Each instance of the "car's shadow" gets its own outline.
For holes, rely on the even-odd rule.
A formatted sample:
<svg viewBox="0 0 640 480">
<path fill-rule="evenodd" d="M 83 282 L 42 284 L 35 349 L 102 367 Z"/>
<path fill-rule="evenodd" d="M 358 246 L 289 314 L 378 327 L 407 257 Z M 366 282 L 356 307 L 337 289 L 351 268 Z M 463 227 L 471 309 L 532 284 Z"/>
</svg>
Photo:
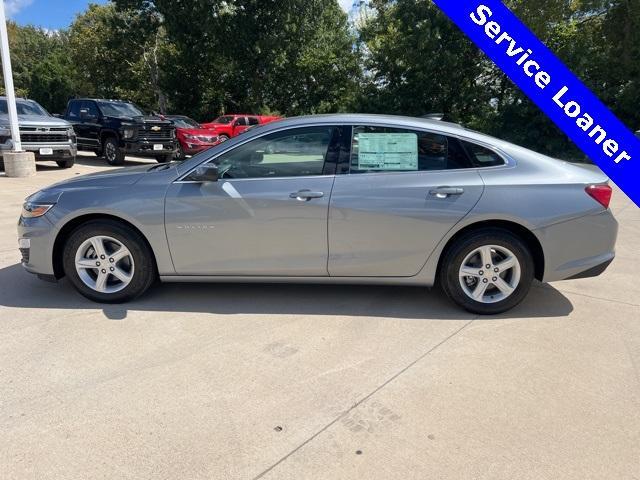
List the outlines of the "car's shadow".
<svg viewBox="0 0 640 480">
<path fill-rule="evenodd" d="M 448 301 L 440 290 L 415 287 L 393 286 L 314 285 L 284 284 L 160 284 L 153 287 L 141 298 L 126 304 L 116 305 L 95 304 L 80 296 L 67 281 L 63 280 L 56 284 L 44 282 L 25 272 L 19 264 L 0 269 L 0 306 L 31 309 L 76 309 L 102 311 L 108 319 L 125 319 L 130 311 L 190 313 L 210 313 L 226 315 L 243 314 L 324 315 L 364 316 L 426 320 L 433 319 L 442 320 L 446 319 L 461 320 L 475 318 L 472 314 L 465 312 Z M 527 318 L 560 317 L 569 315 L 573 309 L 571 302 L 560 292 L 552 287 L 537 283 L 523 303 L 509 312 L 502 314 L 497 318 Z"/>
</svg>

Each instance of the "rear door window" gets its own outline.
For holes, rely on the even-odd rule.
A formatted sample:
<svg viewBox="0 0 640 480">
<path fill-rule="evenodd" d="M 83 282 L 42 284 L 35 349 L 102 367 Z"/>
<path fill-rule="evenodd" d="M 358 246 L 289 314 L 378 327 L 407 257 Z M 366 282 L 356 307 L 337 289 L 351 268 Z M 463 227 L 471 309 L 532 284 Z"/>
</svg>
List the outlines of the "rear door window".
<svg viewBox="0 0 640 480">
<path fill-rule="evenodd" d="M 356 126 L 353 130 L 351 146 L 350 173 L 403 172 L 431 171 L 470 168 L 474 167 L 458 139 L 435 133 L 386 127 Z"/>
</svg>

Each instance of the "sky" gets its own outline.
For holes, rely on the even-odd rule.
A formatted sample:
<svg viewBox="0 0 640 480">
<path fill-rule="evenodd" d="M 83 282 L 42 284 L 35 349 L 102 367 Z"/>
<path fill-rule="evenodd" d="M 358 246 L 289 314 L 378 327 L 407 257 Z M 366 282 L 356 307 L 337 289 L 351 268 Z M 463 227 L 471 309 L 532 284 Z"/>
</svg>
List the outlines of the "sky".
<svg viewBox="0 0 640 480">
<path fill-rule="evenodd" d="M 69 26 L 77 14 L 85 10 L 89 3 L 106 3 L 108 0 L 4 0 L 7 16 L 19 24 L 24 25 L 30 24 L 52 30 L 65 28 Z M 338 0 L 343 9 L 347 11 L 351 8 L 352 0 Z"/>
</svg>

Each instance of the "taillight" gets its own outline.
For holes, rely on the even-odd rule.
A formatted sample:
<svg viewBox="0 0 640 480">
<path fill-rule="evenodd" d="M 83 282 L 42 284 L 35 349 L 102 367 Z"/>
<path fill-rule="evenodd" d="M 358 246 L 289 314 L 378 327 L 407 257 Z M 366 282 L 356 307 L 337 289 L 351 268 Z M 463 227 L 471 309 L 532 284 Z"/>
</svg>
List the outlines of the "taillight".
<svg viewBox="0 0 640 480">
<path fill-rule="evenodd" d="M 607 184 L 597 184 L 593 185 L 590 185 L 585 188 L 586 193 L 588 194 L 602 205 L 605 209 L 609 208 L 610 201 L 612 196 L 612 188 Z"/>
</svg>

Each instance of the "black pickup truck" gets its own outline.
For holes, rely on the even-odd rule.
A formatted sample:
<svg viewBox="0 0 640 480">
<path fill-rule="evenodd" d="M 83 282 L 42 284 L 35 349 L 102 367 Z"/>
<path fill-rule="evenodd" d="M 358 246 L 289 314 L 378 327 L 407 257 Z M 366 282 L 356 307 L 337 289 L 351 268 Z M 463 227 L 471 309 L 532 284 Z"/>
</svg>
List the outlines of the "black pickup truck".
<svg viewBox="0 0 640 480">
<path fill-rule="evenodd" d="M 92 99 L 71 99 L 63 118 L 72 124 L 76 133 L 79 150 L 93 151 L 99 156 L 104 156 L 110 165 L 122 165 L 126 155 L 152 157 L 161 163 L 171 161 L 177 149 L 176 131 L 172 122 L 153 116 L 146 116 L 142 110 L 132 103 L 118 100 Z"/>
</svg>

